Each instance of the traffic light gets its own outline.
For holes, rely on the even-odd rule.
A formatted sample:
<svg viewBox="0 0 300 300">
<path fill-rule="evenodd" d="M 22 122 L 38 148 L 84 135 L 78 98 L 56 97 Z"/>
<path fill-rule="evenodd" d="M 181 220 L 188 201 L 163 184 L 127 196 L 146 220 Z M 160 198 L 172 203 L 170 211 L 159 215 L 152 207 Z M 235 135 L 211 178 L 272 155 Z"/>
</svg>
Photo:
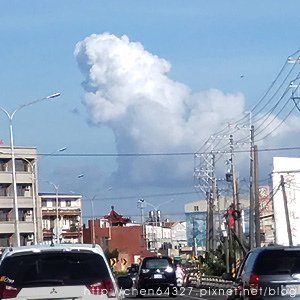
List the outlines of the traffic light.
<svg viewBox="0 0 300 300">
<path fill-rule="evenodd" d="M 238 210 L 233 210 L 232 215 L 233 219 L 236 220 L 240 219 L 241 215 L 241 212 Z"/>
</svg>

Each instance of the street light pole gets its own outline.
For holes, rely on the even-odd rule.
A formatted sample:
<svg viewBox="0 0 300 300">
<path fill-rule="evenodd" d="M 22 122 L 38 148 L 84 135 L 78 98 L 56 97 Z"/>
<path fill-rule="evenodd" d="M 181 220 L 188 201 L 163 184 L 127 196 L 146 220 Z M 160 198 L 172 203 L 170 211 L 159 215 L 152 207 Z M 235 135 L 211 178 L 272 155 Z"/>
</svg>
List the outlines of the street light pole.
<svg viewBox="0 0 300 300">
<path fill-rule="evenodd" d="M 92 198 L 90 198 L 91 207 L 92 213 L 92 244 L 94 245 L 96 244 L 95 237 L 95 226 L 94 222 L 95 224 L 94 211 L 94 200 L 96 196 L 95 194 Z"/>
<path fill-rule="evenodd" d="M 25 161 L 30 165 L 31 173 L 32 192 L 32 196 L 33 212 L 33 217 L 34 235 L 34 243 L 36 246 L 37 242 L 37 209 L 36 192 L 37 192 L 36 189 L 35 180 L 36 182 L 35 169 L 36 162 L 35 160 L 32 164 L 28 159 L 21 157 L 21 159 Z"/>
<path fill-rule="evenodd" d="M 171 199 L 166 201 L 162 203 L 157 206 L 155 206 L 152 204 L 148 202 L 143 199 L 141 199 L 137 201 L 139 202 L 139 203 L 151 206 L 154 210 L 154 214 L 155 220 L 154 225 L 155 223 L 155 240 L 156 252 L 158 255 L 158 243 L 157 232 L 158 222 L 158 209 L 163 205 L 173 201 L 175 199 Z"/>
<path fill-rule="evenodd" d="M 39 99 L 33 101 L 22 105 L 16 109 L 11 113 L 10 113 L 5 109 L 2 107 L 0 107 L 0 111 L 1 110 L 5 113 L 8 118 L 9 122 L 10 142 L 11 153 L 12 167 L 12 178 L 13 186 L 14 200 L 15 222 L 15 237 L 17 246 L 20 246 L 20 239 L 19 222 L 18 201 L 17 189 L 16 178 L 16 172 L 15 159 L 14 146 L 13 125 L 13 119 L 16 112 L 25 107 L 32 105 L 41 101 L 51 99 L 60 96 L 60 93 L 56 93 L 49 96 Z"/>
<path fill-rule="evenodd" d="M 50 181 L 45 181 L 48 183 L 53 186 L 55 190 L 56 200 L 56 229 L 55 231 L 57 244 L 59 244 L 59 219 L 58 202 L 58 193 L 59 185 L 57 185 Z"/>
</svg>

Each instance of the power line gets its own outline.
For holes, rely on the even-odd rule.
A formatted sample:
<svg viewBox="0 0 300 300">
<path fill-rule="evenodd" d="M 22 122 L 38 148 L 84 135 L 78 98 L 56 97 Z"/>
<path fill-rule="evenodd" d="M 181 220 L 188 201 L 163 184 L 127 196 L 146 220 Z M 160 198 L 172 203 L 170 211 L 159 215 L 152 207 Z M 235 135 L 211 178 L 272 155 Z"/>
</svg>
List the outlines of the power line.
<svg viewBox="0 0 300 300">
<path fill-rule="evenodd" d="M 153 156 L 194 156 L 196 153 L 194 152 L 167 152 L 163 153 L 125 153 L 121 154 L 115 153 L 80 153 L 58 154 L 38 154 L 38 156 L 64 157 L 130 157 Z M 297 146 L 293 147 L 287 147 L 267 148 L 259 149 L 256 151 L 260 152 L 279 151 L 295 150 L 299 150 L 300 146 Z M 224 154 L 229 153 L 228 151 L 214 150 L 213 151 L 201 152 L 196 154 L 200 155 L 203 154 L 209 154 L 213 153 Z M 247 153 L 250 151 L 248 150 L 235 150 L 235 153 Z"/>
</svg>

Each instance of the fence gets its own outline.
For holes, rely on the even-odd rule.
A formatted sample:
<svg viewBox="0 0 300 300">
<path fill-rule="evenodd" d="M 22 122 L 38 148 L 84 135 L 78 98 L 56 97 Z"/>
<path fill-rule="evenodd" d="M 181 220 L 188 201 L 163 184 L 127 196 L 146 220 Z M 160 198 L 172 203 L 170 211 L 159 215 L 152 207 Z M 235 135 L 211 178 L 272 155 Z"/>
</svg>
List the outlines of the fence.
<svg viewBox="0 0 300 300">
<path fill-rule="evenodd" d="M 192 286 L 198 288 L 207 288 L 228 289 L 232 287 L 233 282 L 228 280 L 224 280 L 222 277 L 216 276 L 212 276 L 202 275 L 198 273 L 200 272 L 195 272 L 189 274 L 185 282 L 186 286 Z"/>
</svg>

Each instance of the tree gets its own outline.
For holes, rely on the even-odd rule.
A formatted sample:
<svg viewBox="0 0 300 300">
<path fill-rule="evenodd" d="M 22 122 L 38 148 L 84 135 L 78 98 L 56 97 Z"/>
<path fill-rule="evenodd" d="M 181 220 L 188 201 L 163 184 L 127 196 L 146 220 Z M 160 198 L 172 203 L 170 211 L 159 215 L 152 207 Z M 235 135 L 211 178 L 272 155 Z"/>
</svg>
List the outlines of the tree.
<svg viewBox="0 0 300 300">
<path fill-rule="evenodd" d="M 110 252 L 107 248 L 105 251 L 105 255 L 108 261 L 110 261 L 110 259 L 115 258 L 117 258 L 118 260 L 119 255 L 119 251 L 116 249 L 115 249 Z"/>
</svg>

